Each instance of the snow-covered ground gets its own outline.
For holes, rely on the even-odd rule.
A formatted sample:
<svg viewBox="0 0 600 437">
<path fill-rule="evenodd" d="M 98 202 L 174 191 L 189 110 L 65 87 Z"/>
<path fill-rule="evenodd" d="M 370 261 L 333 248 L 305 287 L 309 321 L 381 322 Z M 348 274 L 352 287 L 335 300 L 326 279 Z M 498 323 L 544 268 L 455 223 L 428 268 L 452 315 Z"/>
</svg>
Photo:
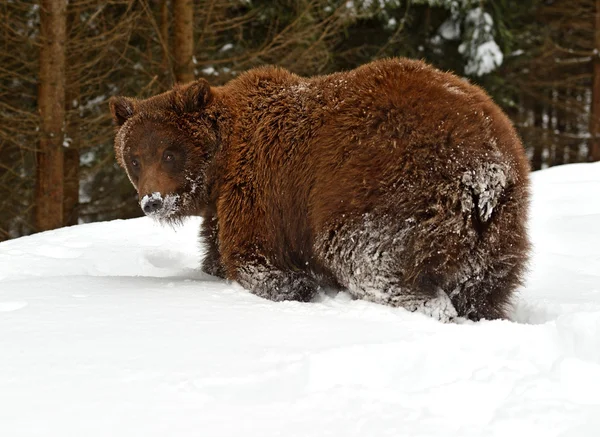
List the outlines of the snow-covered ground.
<svg viewBox="0 0 600 437">
<path fill-rule="evenodd" d="M 351 299 L 345 294 L 324 295 L 315 303 L 272 303 L 251 295 L 237 285 L 198 273 L 197 220 L 191 220 L 179 229 L 162 228 L 145 218 L 83 225 L 0 243 L 0 436 L 208 436 L 370 436 L 598 436 L 600 431 L 600 164 L 578 164 L 535 173 L 531 228 L 535 249 L 530 276 L 515 309 L 514 320 L 445 325 L 418 314 Z"/>
</svg>

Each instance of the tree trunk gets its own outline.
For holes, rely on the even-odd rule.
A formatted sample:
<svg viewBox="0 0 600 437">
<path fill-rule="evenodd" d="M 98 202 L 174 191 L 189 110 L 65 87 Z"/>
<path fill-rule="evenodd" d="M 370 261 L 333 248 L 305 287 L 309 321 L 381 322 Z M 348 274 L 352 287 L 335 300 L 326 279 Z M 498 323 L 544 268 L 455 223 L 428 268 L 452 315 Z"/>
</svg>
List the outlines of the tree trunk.
<svg viewBox="0 0 600 437">
<path fill-rule="evenodd" d="M 167 69 L 170 61 L 169 56 L 169 0 L 162 0 L 160 4 L 160 34 L 163 56 L 163 63 L 162 65 L 165 70 Z"/>
<path fill-rule="evenodd" d="M 595 24 L 594 43 L 593 70 L 592 97 L 590 116 L 590 136 L 589 159 L 592 161 L 600 161 L 600 0 L 596 0 Z"/>
<path fill-rule="evenodd" d="M 175 70 L 175 77 L 177 82 L 184 83 L 189 82 L 194 80 L 193 61 L 194 42 L 193 38 L 194 8 L 192 0 L 173 0 L 174 34 L 174 40 L 172 49 L 174 58 Z"/>
<path fill-rule="evenodd" d="M 537 98 L 534 98 L 533 106 L 534 128 L 533 152 L 531 165 L 533 170 L 540 170 L 543 165 L 543 153 L 545 144 L 542 138 L 544 134 L 543 119 L 543 106 L 539 102 Z"/>
<path fill-rule="evenodd" d="M 78 88 L 71 87 L 67 101 L 66 107 L 71 113 L 68 119 L 68 131 L 70 139 L 68 147 L 64 148 L 64 180 L 63 219 L 64 225 L 69 226 L 77 224 L 79 216 L 79 189 L 80 167 L 80 156 L 79 149 L 81 142 L 81 126 L 79 118 L 76 114 L 78 105 L 73 104 L 74 100 L 78 102 L 80 97 Z"/>
<path fill-rule="evenodd" d="M 554 144 L 555 150 L 554 161 L 554 165 L 561 165 L 565 164 L 565 155 L 568 131 L 567 133 L 567 122 L 568 114 L 567 110 L 568 100 L 568 91 L 563 85 L 556 90 L 556 98 L 554 102 L 555 123 L 552 128 L 554 133 Z"/>
<path fill-rule="evenodd" d="M 565 128 L 567 133 L 573 135 L 573 138 L 567 138 L 566 144 L 565 163 L 577 162 L 579 144 L 576 138 L 579 133 L 577 119 L 574 108 L 577 97 L 577 90 L 573 87 L 569 87 L 566 92 L 566 96 L 567 100 L 566 105 L 566 126 Z"/>
<path fill-rule="evenodd" d="M 77 224 L 79 216 L 79 189 L 80 167 L 80 156 L 79 149 L 81 142 L 81 125 L 78 107 L 80 103 L 80 85 L 76 77 L 71 74 L 66 74 L 66 90 L 65 88 L 66 100 L 65 106 L 66 112 L 66 128 L 65 135 L 69 137 L 68 147 L 63 148 L 64 155 L 63 214 L 63 224 L 69 226 Z M 67 41 L 71 41 L 80 25 L 80 21 L 82 14 L 81 6 L 72 2 L 68 8 L 67 21 Z M 67 56 L 67 63 L 71 59 Z"/>
<path fill-rule="evenodd" d="M 64 161 L 64 202 L 63 207 L 64 225 L 69 226 L 77 224 L 79 216 L 79 182 L 80 170 L 79 172 L 80 156 L 78 147 L 74 142 L 65 150 Z"/>
<path fill-rule="evenodd" d="M 38 105 L 41 121 L 41 136 L 37 153 L 36 206 L 36 229 L 40 231 L 58 228 L 63 225 L 63 187 L 64 167 L 63 148 L 65 113 L 65 59 L 67 0 L 42 0 L 40 11 L 40 64 L 38 98 Z"/>
</svg>

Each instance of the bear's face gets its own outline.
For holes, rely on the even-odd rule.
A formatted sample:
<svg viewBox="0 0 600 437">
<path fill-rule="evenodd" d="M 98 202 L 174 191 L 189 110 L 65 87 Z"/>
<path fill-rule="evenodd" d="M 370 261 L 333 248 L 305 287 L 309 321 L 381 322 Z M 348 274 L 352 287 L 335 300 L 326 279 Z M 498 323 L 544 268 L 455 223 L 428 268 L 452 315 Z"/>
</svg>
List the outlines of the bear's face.
<svg viewBox="0 0 600 437">
<path fill-rule="evenodd" d="M 201 80 L 183 87 L 178 85 L 171 91 L 146 100 L 138 100 L 121 97 L 111 98 L 110 107 L 117 126 L 115 149 L 118 162 L 126 171 L 130 180 L 137 190 L 141 207 L 146 215 L 162 221 L 175 221 L 185 216 L 201 214 L 203 208 L 208 202 L 207 171 L 217 146 L 216 125 L 205 110 L 210 101 L 210 88 L 206 82 Z"/>
</svg>

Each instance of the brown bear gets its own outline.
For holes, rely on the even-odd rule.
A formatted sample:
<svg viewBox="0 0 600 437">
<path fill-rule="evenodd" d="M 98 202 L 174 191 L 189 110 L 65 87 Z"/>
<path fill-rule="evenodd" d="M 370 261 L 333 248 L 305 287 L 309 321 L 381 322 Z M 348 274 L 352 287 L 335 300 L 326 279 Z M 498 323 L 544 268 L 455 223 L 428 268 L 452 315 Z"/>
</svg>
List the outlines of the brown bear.
<svg viewBox="0 0 600 437">
<path fill-rule="evenodd" d="M 259 67 L 246 72 L 222 87 L 212 87 L 202 79 L 145 100 L 116 97 L 109 102 L 117 128 L 115 147 L 117 159 L 138 191 L 141 207 L 147 215 L 169 223 L 191 215 L 203 216 L 201 233 L 208 249 L 202 267 L 206 273 L 237 281 L 256 295 L 276 301 L 310 301 L 320 286 L 343 288 L 356 298 L 423 312 L 446 322 L 458 316 L 475 320 L 507 317 L 512 296 L 523 278 L 529 247 L 526 225 L 528 209 L 528 164 L 522 144 L 508 118 L 479 87 L 413 59 L 379 60 L 348 72 L 305 78 L 276 67 Z"/>
</svg>

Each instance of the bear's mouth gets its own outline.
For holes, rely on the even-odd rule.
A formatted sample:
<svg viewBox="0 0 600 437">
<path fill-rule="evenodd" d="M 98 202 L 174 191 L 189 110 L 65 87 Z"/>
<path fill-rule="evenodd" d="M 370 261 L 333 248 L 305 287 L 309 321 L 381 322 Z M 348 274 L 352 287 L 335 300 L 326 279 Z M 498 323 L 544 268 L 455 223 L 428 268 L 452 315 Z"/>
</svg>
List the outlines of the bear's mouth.
<svg viewBox="0 0 600 437">
<path fill-rule="evenodd" d="M 157 220 L 163 220 L 168 219 L 177 213 L 180 207 L 180 196 L 177 194 L 168 194 L 163 197 L 160 192 L 155 192 L 149 195 L 145 195 L 140 202 L 140 206 L 146 216 L 150 217 Z"/>
</svg>

